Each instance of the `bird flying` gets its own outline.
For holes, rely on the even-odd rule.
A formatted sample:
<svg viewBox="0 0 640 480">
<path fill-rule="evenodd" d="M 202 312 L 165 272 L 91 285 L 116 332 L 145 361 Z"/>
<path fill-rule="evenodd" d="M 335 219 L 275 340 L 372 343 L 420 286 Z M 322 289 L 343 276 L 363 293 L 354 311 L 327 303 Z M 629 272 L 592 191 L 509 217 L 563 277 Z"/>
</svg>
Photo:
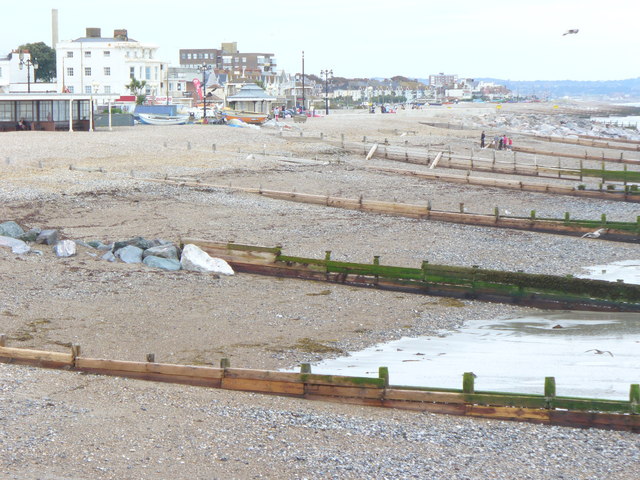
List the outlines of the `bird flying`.
<svg viewBox="0 0 640 480">
<path fill-rule="evenodd" d="M 593 351 L 596 354 L 601 354 L 599 355 L 606 354 L 604 353 L 611 355 L 609 356 L 613 357 L 613 354 L 609 351 L 604 351 L 597 349 L 592 349 L 585 351 L 585 353 Z"/>
<path fill-rule="evenodd" d="M 577 34 L 579 31 L 579 29 L 570 29 L 563 33 L 563 36 L 570 34 Z"/>
</svg>

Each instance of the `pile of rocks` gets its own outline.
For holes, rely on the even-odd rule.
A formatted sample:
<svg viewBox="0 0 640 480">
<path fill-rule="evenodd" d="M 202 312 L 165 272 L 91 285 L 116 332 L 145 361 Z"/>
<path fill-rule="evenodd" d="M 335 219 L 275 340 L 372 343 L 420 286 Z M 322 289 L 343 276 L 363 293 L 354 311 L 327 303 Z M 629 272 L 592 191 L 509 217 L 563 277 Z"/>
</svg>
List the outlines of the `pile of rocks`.
<svg viewBox="0 0 640 480">
<path fill-rule="evenodd" d="M 31 252 L 42 254 L 39 250 L 32 249 L 29 243 L 51 245 L 57 257 L 70 257 L 76 255 L 78 245 L 102 252 L 101 258 L 109 262 L 121 261 L 127 263 L 143 263 L 150 267 L 171 271 L 184 270 L 229 275 L 233 275 L 234 271 L 224 259 L 211 257 L 196 245 L 188 244 L 181 248 L 173 242 L 158 239 L 150 240 L 141 237 L 105 244 L 99 241 L 61 240 L 57 230 L 33 228 L 27 231 L 14 221 L 8 221 L 0 224 L 0 246 L 11 248 L 13 253 L 24 254 Z M 98 257 L 98 253 L 89 252 L 90 255 Z"/>
</svg>

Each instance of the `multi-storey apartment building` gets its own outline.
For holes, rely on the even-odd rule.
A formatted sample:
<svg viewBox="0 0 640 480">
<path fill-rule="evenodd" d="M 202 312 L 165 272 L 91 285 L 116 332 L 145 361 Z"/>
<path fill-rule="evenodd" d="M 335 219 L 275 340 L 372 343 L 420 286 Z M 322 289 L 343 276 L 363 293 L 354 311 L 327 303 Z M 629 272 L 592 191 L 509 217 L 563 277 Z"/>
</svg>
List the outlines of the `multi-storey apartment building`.
<svg viewBox="0 0 640 480">
<path fill-rule="evenodd" d="M 266 84 L 273 82 L 277 76 L 276 68 L 277 64 L 273 53 L 247 53 L 239 52 L 237 48 L 237 41 L 236 42 L 222 43 L 220 49 L 180 49 L 180 66 L 185 67 L 196 67 L 203 64 L 211 64 L 216 74 L 225 74 L 230 82 L 251 82 L 260 81 Z"/>
<path fill-rule="evenodd" d="M 75 40 L 58 42 L 56 46 L 57 79 L 62 91 L 72 93 L 129 94 L 126 86 L 130 83 L 132 78 L 146 82 L 146 93 L 152 95 L 161 95 L 166 89 L 165 84 L 167 80 L 167 64 L 155 58 L 159 47 L 153 44 L 143 43 L 129 38 L 127 30 L 114 30 L 113 37 L 102 37 L 100 28 L 86 28 L 86 36 Z"/>
</svg>

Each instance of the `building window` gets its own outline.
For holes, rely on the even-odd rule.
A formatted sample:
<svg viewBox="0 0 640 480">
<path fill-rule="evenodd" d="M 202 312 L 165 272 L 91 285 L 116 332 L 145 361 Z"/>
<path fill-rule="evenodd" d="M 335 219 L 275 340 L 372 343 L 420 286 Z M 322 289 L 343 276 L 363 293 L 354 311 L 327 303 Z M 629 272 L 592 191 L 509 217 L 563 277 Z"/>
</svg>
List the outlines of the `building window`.
<svg viewBox="0 0 640 480">
<path fill-rule="evenodd" d="M 111 94 L 111 87 L 110 85 L 106 85 L 105 87 L 104 85 L 104 93 L 107 94 Z"/>
<path fill-rule="evenodd" d="M 91 68 L 89 67 L 85 67 L 84 72 L 85 72 L 85 76 L 91 76 Z"/>
<path fill-rule="evenodd" d="M 247 62 L 247 58 L 246 57 L 242 57 L 242 63 L 246 63 Z"/>
<path fill-rule="evenodd" d="M 223 63 L 226 64 L 231 64 L 232 62 L 232 57 L 230 56 L 223 56 Z"/>
<path fill-rule="evenodd" d="M 69 86 L 68 88 L 67 86 L 68 93 L 74 93 L 74 86 Z"/>
<path fill-rule="evenodd" d="M 130 67 L 130 77 L 131 79 L 135 78 L 135 67 Z"/>
<path fill-rule="evenodd" d="M 85 51 L 84 53 L 84 57 L 86 58 L 90 58 L 91 56 L 91 51 Z"/>
<path fill-rule="evenodd" d="M 90 86 L 85 86 L 85 92 L 83 93 L 87 94 L 91 94 L 92 92 L 92 87 Z"/>
<path fill-rule="evenodd" d="M 177 83 L 177 89 L 178 91 L 182 91 L 182 85 L 181 83 Z"/>
<path fill-rule="evenodd" d="M 11 117 L 13 117 L 13 112 L 12 103 L 10 102 L 0 102 L 0 121 L 10 121 L 15 120 Z"/>
<path fill-rule="evenodd" d="M 186 59 L 187 58 L 187 54 L 185 53 L 181 53 L 181 57 L 182 59 Z"/>
<path fill-rule="evenodd" d="M 147 67 L 149 66 L 145 67 L 145 79 L 147 80 L 151 80 L 151 67 Z"/>
<path fill-rule="evenodd" d="M 188 59 L 192 59 L 192 54 L 190 53 L 188 53 L 187 56 Z"/>
<path fill-rule="evenodd" d="M 110 67 L 104 67 L 104 75 L 106 76 L 110 76 L 110 71 L 111 73 Z"/>
<path fill-rule="evenodd" d="M 106 50 L 103 52 L 103 56 L 106 57 L 110 57 L 110 51 Z"/>
<path fill-rule="evenodd" d="M 154 80 L 158 80 L 159 78 L 159 67 L 157 66 L 155 66 L 154 73 L 155 73 Z"/>
<path fill-rule="evenodd" d="M 67 51 L 66 54 L 67 58 L 73 58 L 74 54 L 74 52 L 72 51 Z"/>
<path fill-rule="evenodd" d="M 72 67 L 68 67 L 67 70 L 67 76 L 71 77 L 74 76 L 74 69 Z"/>
</svg>

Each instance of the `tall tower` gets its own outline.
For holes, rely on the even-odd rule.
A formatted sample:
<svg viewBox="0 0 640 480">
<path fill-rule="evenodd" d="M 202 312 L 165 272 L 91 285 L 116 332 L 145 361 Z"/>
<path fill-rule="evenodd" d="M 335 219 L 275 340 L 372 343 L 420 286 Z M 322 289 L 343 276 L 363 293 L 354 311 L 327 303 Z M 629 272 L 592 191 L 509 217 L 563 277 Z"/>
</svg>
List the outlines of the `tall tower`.
<svg viewBox="0 0 640 480">
<path fill-rule="evenodd" d="M 52 9 L 52 44 L 51 46 L 54 50 L 59 40 L 58 35 L 58 10 L 56 9 Z"/>
</svg>

